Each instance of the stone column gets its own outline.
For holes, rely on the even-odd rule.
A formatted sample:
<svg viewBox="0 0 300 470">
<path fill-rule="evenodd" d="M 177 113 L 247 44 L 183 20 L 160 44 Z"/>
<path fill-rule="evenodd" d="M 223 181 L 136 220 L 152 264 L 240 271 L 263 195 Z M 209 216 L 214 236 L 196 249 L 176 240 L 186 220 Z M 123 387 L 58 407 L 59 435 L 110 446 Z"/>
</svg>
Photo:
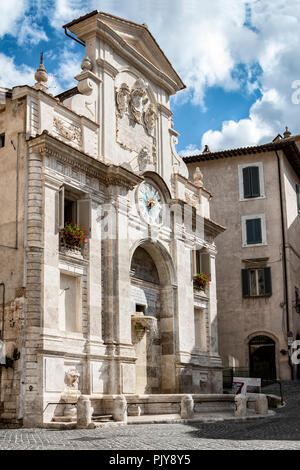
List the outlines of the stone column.
<svg viewBox="0 0 300 470">
<path fill-rule="evenodd" d="M 234 415 L 236 417 L 241 417 L 246 416 L 247 412 L 247 399 L 246 395 L 242 394 L 239 394 L 235 396 L 234 401 L 235 406 Z"/>
<path fill-rule="evenodd" d="M 88 395 L 81 395 L 78 400 L 77 405 L 77 427 L 80 428 L 86 428 L 90 426 L 92 422 L 92 417 L 93 409 L 91 406 L 91 402 Z"/>
<path fill-rule="evenodd" d="M 115 398 L 113 404 L 113 418 L 115 421 L 122 422 L 127 422 L 127 404 L 126 399 L 124 395 L 120 395 Z"/>
<path fill-rule="evenodd" d="M 182 397 L 181 404 L 181 418 L 184 419 L 190 419 L 194 417 L 194 401 L 192 395 L 185 395 Z"/>
<path fill-rule="evenodd" d="M 268 401 L 266 395 L 262 394 L 258 394 L 256 398 L 255 404 L 255 408 L 256 414 L 263 415 L 267 415 L 268 413 Z"/>
<path fill-rule="evenodd" d="M 42 359 L 38 352 L 41 345 L 41 332 L 43 309 L 41 292 L 43 280 L 42 270 L 43 250 L 43 236 L 42 238 L 44 205 L 43 203 L 42 178 L 43 169 L 42 161 L 45 154 L 45 148 L 42 148 L 38 154 L 37 149 L 30 149 L 28 159 L 28 200 L 26 201 L 28 209 L 27 224 L 27 235 L 26 258 L 27 263 L 26 284 L 27 309 L 24 330 L 25 361 L 26 365 L 22 380 L 24 384 L 23 419 L 23 423 L 25 427 L 33 427 L 41 425 L 42 421 L 42 412 L 43 408 L 42 399 L 43 394 L 42 367 Z"/>
</svg>

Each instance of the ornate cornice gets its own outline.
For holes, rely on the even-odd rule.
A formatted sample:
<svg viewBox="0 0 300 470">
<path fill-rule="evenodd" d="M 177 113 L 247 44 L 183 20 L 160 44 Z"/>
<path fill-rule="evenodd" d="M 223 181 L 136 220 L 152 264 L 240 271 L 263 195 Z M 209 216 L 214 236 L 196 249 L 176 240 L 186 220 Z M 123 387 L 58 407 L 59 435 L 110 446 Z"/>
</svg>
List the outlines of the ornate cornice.
<svg viewBox="0 0 300 470">
<path fill-rule="evenodd" d="M 29 140 L 28 144 L 31 151 L 39 154 L 44 157 L 53 158 L 59 163 L 69 166 L 78 171 L 85 173 L 87 176 L 98 179 L 101 183 L 107 186 L 112 185 L 124 186 L 128 189 L 132 189 L 143 180 L 141 177 L 123 167 L 106 164 L 87 155 L 79 151 L 44 132 L 43 134 Z"/>
</svg>

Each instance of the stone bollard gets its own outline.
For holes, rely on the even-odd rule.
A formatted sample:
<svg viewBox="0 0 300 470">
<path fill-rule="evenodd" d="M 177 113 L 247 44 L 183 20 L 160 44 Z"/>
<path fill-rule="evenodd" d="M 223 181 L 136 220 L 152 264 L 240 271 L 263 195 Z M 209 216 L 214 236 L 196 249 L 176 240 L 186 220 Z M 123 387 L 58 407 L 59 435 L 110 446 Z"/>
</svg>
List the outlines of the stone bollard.
<svg viewBox="0 0 300 470">
<path fill-rule="evenodd" d="M 114 399 L 113 406 L 113 418 L 115 421 L 122 422 L 127 422 L 127 404 L 126 399 L 124 395 L 119 395 Z"/>
<path fill-rule="evenodd" d="M 256 398 L 255 404 L 255 408 L 256 414 L 263 415 L 269 414 L 268 413 L 268 401 L 266 395 L 262 394 L 258 394 Z"/>
<path fill-rule="evenodd" d="M 234 413 L 235 418 L 236 417 L 241 417 L 246 416 L 247 412 L 247 399 L 246 395 L 242 394 L 239 394 L 234 397 L 235 408 Z"/>
<path fill-rule="evenodd" d="M 85 428 L 89 427 L 92 423 L 92 417 L 93 409 L 91 406 L 91 402 L 88 395 L 81 395 L 78 400 L 77 405 L 77 427 L 80 428 Z"/>
<path fill-rule="evenodd" d="M 194 401 L 192 395 L 184 395 L 181 400 L 181 418 L 184 419 L 190 419 L 194 417 Z"/>
</svg>

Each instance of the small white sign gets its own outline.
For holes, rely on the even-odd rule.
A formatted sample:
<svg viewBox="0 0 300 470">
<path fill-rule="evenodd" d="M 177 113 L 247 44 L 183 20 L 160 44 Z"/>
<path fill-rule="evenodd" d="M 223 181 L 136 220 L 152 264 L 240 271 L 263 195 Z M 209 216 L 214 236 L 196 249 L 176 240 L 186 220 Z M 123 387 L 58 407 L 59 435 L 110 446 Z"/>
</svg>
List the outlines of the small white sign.
<svg viewBox="0 0 300 470">
<path fill-rule="evenodd" d="M 247 395 L 250 393 L 260 393 L 261 391 L 261 379 L 259 378 L 236 377 L 235 377 L 233 379 L 233 393 L 235 394 L 239 394 L 239 393 Z"/>
</svg>

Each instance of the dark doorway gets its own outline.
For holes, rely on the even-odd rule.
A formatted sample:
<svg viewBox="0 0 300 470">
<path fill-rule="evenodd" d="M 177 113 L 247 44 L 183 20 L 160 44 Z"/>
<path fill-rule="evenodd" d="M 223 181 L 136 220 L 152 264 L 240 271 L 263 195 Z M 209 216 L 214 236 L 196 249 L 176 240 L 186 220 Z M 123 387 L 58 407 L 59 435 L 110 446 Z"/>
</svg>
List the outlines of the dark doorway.
<svg viewBox="0 0 300 470">
<path fill-rule="evenodd" d="M 270 380 L 276 379 L 275 349 L 275 342 L 270 338 L 266 336 L 257 336 L 250 340 L 249 345 L 250 372 L 250 376 Z"/>
</svg>

